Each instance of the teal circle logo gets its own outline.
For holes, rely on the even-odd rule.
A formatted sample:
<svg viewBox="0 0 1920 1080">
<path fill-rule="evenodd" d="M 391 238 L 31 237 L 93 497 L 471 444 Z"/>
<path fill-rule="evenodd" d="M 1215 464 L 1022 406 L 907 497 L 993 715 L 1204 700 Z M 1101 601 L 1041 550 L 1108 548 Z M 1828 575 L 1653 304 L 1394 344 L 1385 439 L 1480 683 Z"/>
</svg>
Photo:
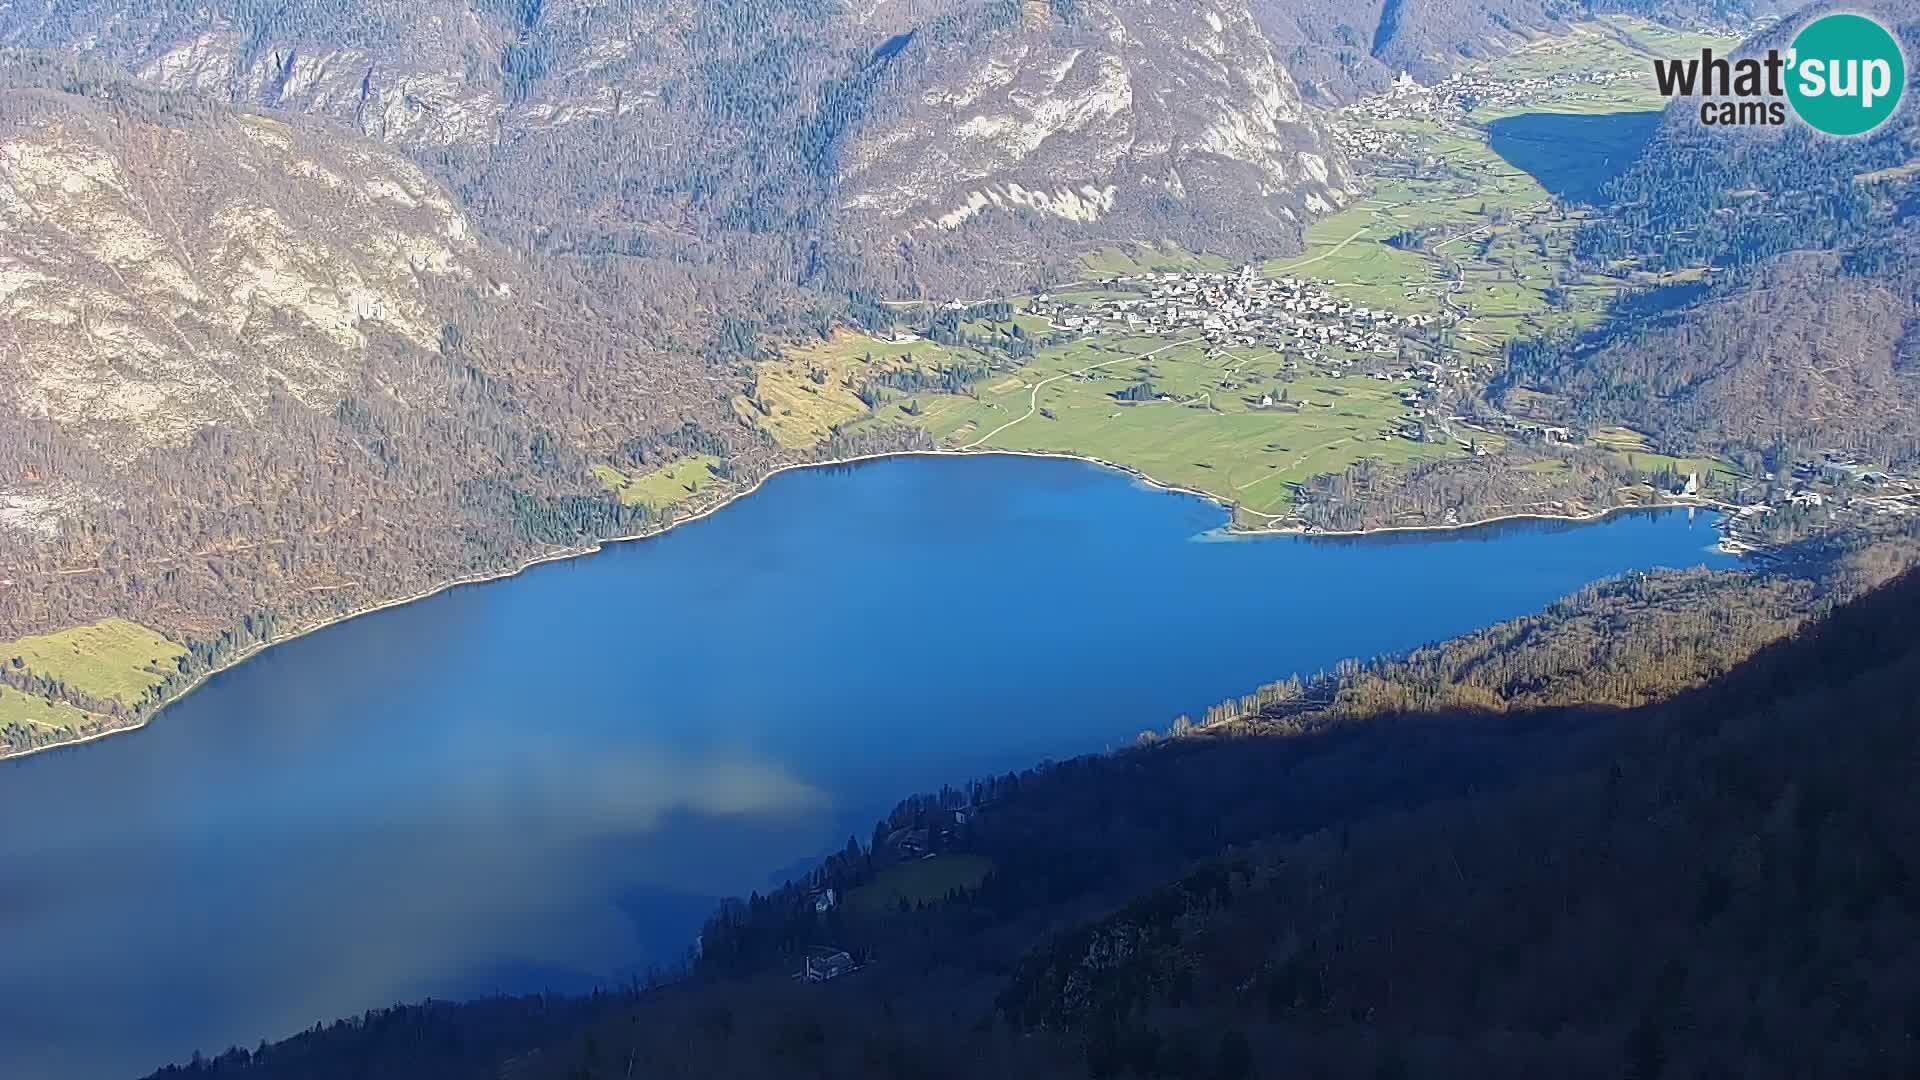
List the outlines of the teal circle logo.
<svg viewBox="0 0 1920 1080">
<path fill-rule="evenodd" d="M 1907 79 L 1903 53 L 1893 34 L 1873 20 L 1857 14 L 1831 14 L 1812 21 L 1794 39 L 1787 63 L 1791 69 L 1786 93 L 1795 112 L 1811 127 L 1828 135 L 1851 136 L 1872 132 L 1889 118 L 1900 101 Z"/>
</svg>

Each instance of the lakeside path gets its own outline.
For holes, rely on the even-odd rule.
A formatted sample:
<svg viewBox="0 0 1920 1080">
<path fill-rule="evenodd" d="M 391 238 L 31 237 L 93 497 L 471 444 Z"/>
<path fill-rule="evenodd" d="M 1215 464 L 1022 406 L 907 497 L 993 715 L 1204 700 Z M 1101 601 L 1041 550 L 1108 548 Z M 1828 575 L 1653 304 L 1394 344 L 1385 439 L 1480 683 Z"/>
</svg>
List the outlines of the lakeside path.
<svg viewBox="0 0 1920 1080">
<path fill-rule="evenodd" d="M 980 447 L 983 443 L 1016 425 L 1032 417 L 1037 411 L 1037 396 L 1041 389 L 1054 382 L 1071 377 L 1082 376 L 1089 372 L 1115 364 L 1146 359 L 1165 351 L 1202 340 L 1197 337 L 1174 342 L 1146 352 L 1117 358 L 1059 374 L 1041 380 L 1032 385 L 1029 408 L 1026 413 L 998 427 L 970 443 L 957 449 L 961 451 L 970 451 Z"/>
<path fill-rule="evenodd" d="M 1454 524 L 1379 527 L 1355 530 L 1313 530 L 1290 525 L 1270 525 L 1251 528 L 1236 527 L 1232 518 L 1235 502 L 1216 493 L 1162 482 L 1131 466 L 1083 454 L 1029 450 L 961 448 L 884 452 L 839 459 L 787 463 L 776 467 L 745 488 L 720 494 L 710 506 L 636 534 L 604 538 L 538 555 L 499 570 L 450 579 L 397 598 L 373 603 L 309 623 L 241 651 L 219 666 L 206 671 L 130 723 L 57 743 L 0 753 L 0 763 L 80 746 L 113 736 L 139 732 L 171 706 L 205 685 L 209 680 L 268 649 L 357 618 L 422 600 L 458 587 L 483 584 L 513 578 L 536 566 L 596 554 L 608 545 L 649 539 L 712 515 L 754 492 L 777 474 L 798 470 L 837 467 L 898 458 L 1001 455 L 1078 461 L 1121 472 L 1156 490 L 1202 498 L 1229 512 L 1227 531 L 1246 538 L 1293 536 L 1309 538 L 1353 538 L 1385 534 L 1454 532 L 1518 520 L 1534 520 L 1591 523 L 1625 512 L 1696 507 L 1727 513 L 1736 508 L 1712 499 L 1690 498 L 1652 505 L 1621 505 L 1580 514 L 1516 512 Z M 1242 512 L 1277 522 L 1283 517 L 1239 508 Z M 1141 358 L 1131 355 L 1105 364 Z"/>
</svg>

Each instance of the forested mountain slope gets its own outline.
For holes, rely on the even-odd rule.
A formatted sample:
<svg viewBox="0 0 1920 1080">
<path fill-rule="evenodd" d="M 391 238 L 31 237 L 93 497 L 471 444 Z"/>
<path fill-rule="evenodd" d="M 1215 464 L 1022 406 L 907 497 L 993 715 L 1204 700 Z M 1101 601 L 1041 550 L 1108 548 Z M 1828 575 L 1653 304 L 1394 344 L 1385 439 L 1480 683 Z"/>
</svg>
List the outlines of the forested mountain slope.
<svg viewBox="0 0 1920 1080">
<path fill-rule="evenodd" d="M 242 648 L 337 614 L 641 526 L 648 510 L 609 498 L 595 469 L 636 477 L 696 453 L 729 479 L 751 479 L 775 452 L 734 410 L 753 378 L 741 363 L 768 339 L 822 333 L 850 317 L 886 323 L 874 294 L 1004 288 L 1009 265 L 1028 279 L 1096 240 L 1169 238 L 1245 254 L 1289 251 L 1304 220 L 1349 198 L 1350 175 L 1247 11 L 1184 0 L 851 8 L 808 0 L 652 5 L 531 2 L 125 4 L 116 0 L 11 0 L 1 5 L 7 327 L 0 465 L 0 642 L 66 631 L 109 617 L 129 619 L 191 658 L 164 662 L 153 648 L 114 658 L 147 688 L 114 697 L 14 663 L 0 679 L 81 713 L 78 724 L 0 715 L 0 749 L 15 750 L 121 725 Z"/>
<path fill-rule="evenodd" d="M 1633 275 L 1641 286 L 1604 324 L 1582 337 L 1518 344 L 1510 350 L 1511 369 L 1499 390 L 1530 389 L 1564 396 L 1573 414 L 1586 422 L 1630 424 L 1672 452 L 1754 453 L 1803 460 L 1813 448 L 1838 447 L 1887 461 L 1910 461 L 1920 454 L 1920 189 L 1920 111 L 1905 103 L 1883 129 L 1861 139 L 1829 139 L 1794 123 L 1784 128 L 1709 128 L 1698 124 L 1695 101 L 1672 105 L 1662 129 L 1630 170 L 1603 190 L 1599 215 L 1577 237 L 1576 268 L 1582 272 Z M 1920 49 L 1920 26 L 1910 5 L 1886 2 L 1862 6 L 1896 29 L 1909 51 Z M 1791 19 L 1751 48 L 1785 44 L 1797 22 Z"/>
<path fill-rule="evenodd" d="M 532 260 L 483 238 L 452 194 L 409 161 L 320 121 L 244 114 L 195 96 L 156 90 L 88 62 L 43 54 L 0 52 L 0 516 L 0 640 L 118 615 L 205 644 L 267 612 L 286 624 L 403 594 L 619 527 L 620 509 L 579 495 L 594 488 L 589 462 L 703 423 L 751 460 L 760 442 L 739 430 L 721 398 L 733 377 L 691 356 L 645 345 L 660 317 L 621 272 Z"/>
<path fill-rule="evenodd" d="M 783 956 L 840 934 L 857 939 L 871 966 L 821 987 L 779 974 L 709 977 L 661 990 L 572 1003 L 535 998 L 390 1010 L 167 1075 L 431 1077 L 820 1076 L 926 1077 L 1657 1076 L 1904 1075 L 1916 1066 L 1909 1031 L 1916 893 L 1908 789 L 1920 746 L 1910 682 L 1920 670 L 1920 647 L 1905 630 L 1920 613 L 1920 579 L 1910 574 L 1759 651 L 1801 588 L 1737 575 L 1675 575 L 1570 601 L 1567 612 L 1435 648 L 1471 670 L 1484 662 L 1578 701 L 1599 683 L 1536 661 L 1580 655 L 1592 620 L 1639 619 L 1663 660 L 1598 659 L 1614 683 L 1658 690 L 1638 708 L 1519 707 L 1495 716 L 1459 700 L 1411 713 L 1375 697 L 1332 727 L 1175 740 L 1160 747 L 1069 762 L 974 786 L 972 844 L 997 861 L 986 880 L 895 914 L 817 916 L 805 889 L 740 904 L 708 927 L 715 972 L 758 953 Z M 1732 629 L 1747 644 L 1706 663 L 1701 681 L 1668 679 L 1729 640 L 1715 616 L 1751 609 Z M 1128 903 L 1131 876 L 1198 857 L 1203 863 Z M 1426 668 L 1387 665 L 1374 675 L 1418 686 Z M 1676 598 L 1705 621 L 1660 622 L 1659 610 Z M 828 870 L 858 874 L 868 854 L 854 844 Z M 941 812 L 952 800 L 928 796 L 894 815 Z M 1870 583 L 1890 567 L 1857 568 Z"/>
<path fill-rule="evenodd" d="M 484 276 L 491 267 L 465 216 L 420 170 L 388 154 L 269 118 L 234 114 L 205 102 L 145 91 L 129 83 L 97 93 L 67 92 L 81 84 L 57 58 L 23 58 L 8 64 L 0 137 L 7 169 L 0 202 L 6 234 L 8 382 L 24 412 L 43 416 L 64 435 L 119 460 L 152 446 L 182 443 L 208 424 L 246 425 L 265 410 L 274 391 L 305 407 L 332 410 L 376 337 L 408 351 L 436 349 L 449 312 L 436 293 L 466 289 L 507 295 L 513 286 Z"/>
<path fill-rule="evenodd" d="M 1713 687 L 1622 719 L 1625 736 L 1604 764 L 1567 778 L 1431 808 L 1264 851 L 1161 890 L 1102 923 L 1064 936 L 1021 966 L 999 1003 L 1021 1026 L 1083 1033 L 1093 1073 L 1154 1072 L 1173 1040 L 1243 1024 L 1254 1062 L 1283 1060 L 1292 1071 L 1418 1076 L 1696 1076 L 1899 1075 L 1913 1071 L 1911 932 L 1916 915 L 1911 809 L 1902 795 L 1920 758 L 1920 713 L 1903 687 L 1920 671 L 1920 648 L 1897 629 L 1920 614 L 1920 591 L 1910 579 L 1751 661 Z"/>
</svg>

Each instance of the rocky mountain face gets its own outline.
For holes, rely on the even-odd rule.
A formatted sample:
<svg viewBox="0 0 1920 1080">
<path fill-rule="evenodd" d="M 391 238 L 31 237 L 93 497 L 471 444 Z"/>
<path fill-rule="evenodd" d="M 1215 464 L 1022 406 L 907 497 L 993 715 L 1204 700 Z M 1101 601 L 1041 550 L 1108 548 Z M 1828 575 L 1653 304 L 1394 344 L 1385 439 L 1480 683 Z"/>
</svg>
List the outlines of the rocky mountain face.
<svg viewBox="0 0 1920 1080">
<path fill-rule="evenodd" d="M 986 295 L 1039 273 L 1075 273 L 1078 252 L 1118 240 L 1171 239 L 1231 256 L 1286 253 L 1305 222 L 1350 200 L 1355 185 L 1293 70 L 1335 46 L 1385 70 L 1402 52 L 1439 62 L 1463 40 L 1496 42 L 1551 26 L 1520 0 L 1460 5 L 1397 0 L 1349 9 L 1279 0 L 366 0 L 0 0 L 0 376 L 0 537 L 15 536 L 0 579 L 61 586 L 0 592 L 5 629 L 48 628 L 104 611 L 137 611 L 182 632 L 330 589 L 351 601 L 490 565 L 607 527 L 583 502 L 558 510 L 540 500 L 600 500 L 591 462 L 721 448 L 744 470 L 769 452 L 728 408 L 755 343 L 877 312 L 874 295 Z M 252 551 L 250 536 L 305 537 L 336 537 L 254 567 L 206 567 L 198 552 Z M 171 566 L 157 577 L 113 566 Z"/>
<path fill-rule="evenodd" d="M 305 0 L 270 9 L 237 1 L 135 7 L 113 0 L 42 4 L 0 4 L 0 42 L 79 52 L 113 62 L 171 89 L 196 91 L 246 107 L 325 115 L 397 148 L 456 187 L 485 229 L 506 239 L 570 251 L 674 252 L 726 238 L 779 287 L 816 278 L 826 257 L 885 276 L 902 240 L 963 263 L 949 233 L 1013 234 L 1013 226 L 981 227 L 982 211 L 1002 209 L 1047 235 L 1045 244 L 1174 233 L 1207 221 L 1215 233 L 1245 232 L 1267 246 L 1285 245 L 1302 219 L 1345 201 L 1351 180 L 1244 0 L 875 5 L 862 10 L 820 0 L 736 0 L 723 4 L 599 4 L 578 0 L 436 0 L 343 6 Z"/>
<path fill-rule="evenodd" d="M 1121 218 L 1138 229 L 1173 206 L 1233 213 L 1251 229 L 1305 220 L 1346 202 L 1352 181 L 1342 160 L 1326 147 L 1319 123 L 1301 103 L 1298 90 L 1246 6 L 1202 3 L 1081 4 L 1064 23 L 1047 13 L 968 37 L 904 42 L 901 103 L 851 137 L 841 169 L 843 207 L 861 216 L 905 223 L 909 229 L 957 229 L 990 209 L 1026 208 L 1067 221 L 1093 223 Z"/>
<path fill-rule="evenodd" d="M 436 287 L 499 289 L 465 215 L 419 168 L 394 155 L 274 120 L 152 94 L 111 103 L 36 85 L 14 85 L 0 99 L 0 230 L 0 300 L 7 350 L 0 358 L 15 405 L 119 456 L 182 441 L 208 423 L 252 423 L 276 393 L 313 408 L 333 409 L 375 337 L 412 351 L 436 349 L 446 313 L 432 296 Z"/>
<path fill-rule="evenodd" d="M 1314 103 L 1333 105 L 1383 90 L 1403 70 L 1427 82 L 1437 81 L 1462 60 L 1500 55 L 1532 37 L 1563 30 L 1569 14 L 1558 4 L 1543 4 L 1535 0 L 1477 0 L 1473 4 L 1446 0 L 1360 0 L 1348 3 L 1302 2 L 1298 0 L 1253 0 L 1252 12 Z"/>
<path fill-rule="evenodd" d="M 649 347 L 658 320 L 643 278 L 523 256 L 482 237 L 452 192 L 405 157 L 309 117 L 260 115 L 146 85 L 84 60 L 0 50 L 0 640 L 116 614 L 188 636 L 213 632 L 255 611 L 300 616 L 371 602 L 570 540 L 582 523 L 552 502 L 594 490 L 591 466 L 621 445 L 703 422 L 724 433 L 736 427 L 723 403 L 733 377 L 688 355 Z"/>
<path fill-rule="evenodd" d="M 1353 180 L 1309 109 L 1379 88 L 1402 69 L 1435 78 L 1464 58 L 1492 55 L 1597 9 L 1700 16 L 1768 8 L 1774 0 L 1471 0 L 989 0 L 882 0 L 849 4 L 833 0 L 628 0 L 214 1 L 0 0 L 0 44 L 68 51 L 108 61 L 169 89 L 194 91 L 244 107 L 326 116 L 399 150 L 452 186 L 483 232 L 545 250 L 663 257 L 709 264 L 739 292 L 959 287 L 955 280 L 1115 239 L 1170 238 L 1236 252 L 1285 250 L 1302 220 L 1348 200 Z"/>
<path fill-rule="evenodd" d="M 600 490 L 591 466 L 613 460 L 644 469 L 697 447 L 750 474 L 772 453 L 728 406 L 746 378 L 737 361 L 765 337 L 820 332 L 878 293 L 987 291 L 1115 239 L 1172 238 L 1222 251 L 1290 251 L 1302 223 L 1350 198 L 1351 177 L 1243 0 L 918 0 L 850 6 L 831 0 L 611 3 L 594 0 L 211 0 L 0 0 L 0 503 L 0 640 L 118 613 L 190 639 L 254 613 L 323 615 L 636 524 Z"/>
<path fill-rule="evenodd" d="M 1539 35 L 1563 33 L 1572 22 L 1616 12 L 1684 24 L 1744 25 L 1759 16 L 1789 14 L 1797 5 L 1791 0 L 1347 0 L 1251 0 L 1252 13 L 1311 104 L 1336 105 L 1383 90 L 1403 71 L 1428 84 L 1444 78 L 1463 61 L 1495 59 Z"/>
</svg>

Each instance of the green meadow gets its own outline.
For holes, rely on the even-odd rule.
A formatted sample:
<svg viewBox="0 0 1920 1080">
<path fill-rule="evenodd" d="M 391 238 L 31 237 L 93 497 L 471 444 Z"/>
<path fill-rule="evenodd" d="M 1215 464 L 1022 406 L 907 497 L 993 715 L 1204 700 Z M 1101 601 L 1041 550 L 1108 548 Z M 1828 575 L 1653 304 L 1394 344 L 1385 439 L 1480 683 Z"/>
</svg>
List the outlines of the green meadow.
<svg viewBox="0 0 1920 1080">
<path fill-rule="evenodd" d="M 1601 427 L 1591 434 L 1591 442 L 1608 450 L 1631 467 L 1652 472 L 1667 470 L 1680 475 L 1696 473 L 1704 484 L 1709 478 L 1722 479 L 1742 477 L 1742 471 L 1732 463 L 1711 457 L 1674 456 L 1655 452 L 1642 433 L 1626 427 Z"/>
<path fill-rule="evenodd" d="M 1653 82 L 1652 60 L 1735 43 L 1622 16 L 1577 24 L 1565 35 L 1544 37 L 1491 64 L 1468 66 L 1506 79 L 1548 78 L 1565 73 L 1629 72 L 1619 80 L 1548 88 L 1524 104 L 1477 110 L 1466 124 L 1427 119 L 1387 121 L 1379 126 L 1411 138 L 1408 160 L 1371 178 L 1367 197 L 1307 228 L 1303 253 L 1263 264 L 1265 274 L 1332 281 L 1331 292 L 1360 304 L 1407 313 L 1465 309 L 1456 344 L 1463 352 L 1495 359 L 1506 339 L 1596 320 L 1620 285 L 1611 279 L 1569 280 L 1564 272 L 1569 245 L 1581 211 L 1556 203 L 1556 198 L 1590 198 L 1603 180 L 1626 165 L 1653 131 L 1664 103 Z M 1402 251 L 1387 241 L 1406 229 L 1425 233 L 1425 246 Z"/>
<path fill-rule="evenodd" d="M 1577 83 L 1547 90 L 1518 110 L 1511 107 L 1487 107 L 1475 111 L 1471 118 L 1484 123 L 1525 110 L 1564 113 L 1610 113 L 1660 110 L 1666 103 L 1652 77 L 1655 58 L 1685 57 L 1709 46 L 1722 54 L 1738 44 L 1738 40 L 1671 28 L 1633 17 L 1610 15 L 1573 25 L 1565 35 L 1544 36 L 1496 60 L 1470 65 L 1464 70 L 1488 72 L 1503 79 L 1546 78 L 1566 72 L 1629 72 L 1631 77 L 1602 83 Z"/>
<path fill-rule="evenodd" d="M 69 733 L 89 722 L 103 718 L 62 701 L 56 701 L 22 692 L 0 684 L 0 731 L 13 727 L 25 728 L 31 733 L 44 735 Z"/>
<path fill-rule="evenodd" d="M 595 466 L 594 473 L 626 505 L 645 505 L 657 510 L 685 500 L 718 480 L 713 470 L 721 459 L 708 455 L 696 455 L 675 462 L 656 470 L 630 477 L 607 465 Z"/>
<path fill-rule="evenodd" d="M 737 411 L 791 449 L 814 447 L 838 425 L 918 425 L 946 448 L 1073 453 L 1130 467 L 1161 483 L 1202 491 L 1239 508 L 1243 522 L 1256 523 L 1286 514 L 1297 483 L 1369 458 L 1395 464 L 1460 453 L 1456 446 L 1413 443 L 1390 432 L 1406 410 L 1399 396 L 1409 385 L 1316 373 L 1303 357 L 1286 349 L 1219 349 L 1179 338 L 1100 334 L 1045 348 L 1018 366 L 982 352 L 924 342 L 893 343 L 844 332 L 756 365 L 756 393 L 735 403 Z M 1578 203 L 1627 162 L 1652 131 L 1662 102 L 1652 84 L 1651 59 L 1730 43 L 1611 16 L 1532 43 L 1497 64 L 1500 78 L 1547 78 L 1568 72 L 1627 72 L 1613 81 L 1543 88 L 1532 101 L 1455 120 L 1409 119 L 1381 123 L 1410 141 L 1404 159 L 1377 167 L 1364 198 L 1307 226 L 1302 253 L 1259 264 L 1264 275 L 1310 278 L 1341 299 L 1398 314 L 1447 314 L 1453 319 L 1438 343 L 1466 367 L 1493 370 L 1508 340 L 1581 326 L 1598 319 L 1626 281 L 1568 270 L 1571 242 L 1586 213 Z M 995 371 L 965 394 L 890 394 L 871 409 L 857 391 L 876 374 L 905 363 L 933 369 L 986 360 Z M 1084 256 L 1087 273 L 1105 278 L 1169 271 L 1233 269 L 1228 260 L 1163 244 L 1119 244 Z M 1070 306 L 1132 295 L 1123 283 L 1072 282 L 1052 298 Z M 1642 446 L 1617 450 L 1644 467 L 1729 471 L 1724 464 L 1663 457 Z M 1018 313 L 1013 320 L 1035 341 L 1050 330 L 1044 320 Z M 985 323 L 965 326 L 974 335 L 999 329 Z M 1418 234 L 1419 242 L 1388 243 L 1399 234 Z"/>
<path fill-rule="evenodd" d="M 1216 350 L 1166 337 L 1094 338 L 1046 350 L 1015 374 L 992 379 L 977 388 L 978 396 L 928 395 L 888 403 L 875 414 L 874 422 L 919 422 L 949 447 L 1071 453 L 1133 467 L 1160 483 L 1198 490 L 1259 515 L 1280 515 L 1292 501 L 1290 485 L 1369 457 L 1398 463 L 1454 452 L 1448 448 L 1380 437 L 1406 409 L 1396 395 L 1410 385 L 1363 378 L 1333 378 L 1306 373 L 1296 357 L 1273 350 Z M 1124 401 L 1114 395 L 1145 380 L 1153 388 L 1154 400 Z"/>
<path fill-rule="evenodd" d="M 926 339 L 896 342 L 842 330 L 828 339 L 786 347 L 777 358 L 755 364 L 755 394 L 734 399 L 735 413 L 767 431 L 785 448 L 807 450 L 827 438 L 836 425 L 858 420 L 870 411 L 857 392 L 868 380 L 893 368 L 916 366 L 932 370 L 959 362 L 980 363 L 990 358 L 971 348 L 944 346 Z M 1043 320 L 1029 320 L 1044 327 Z"/>
<path fill-rule="evenodd" d="M 90 697 L 117 702 L 131 709 L 140 705 L 178 669 L 177 661 L 188 654 L 185 648 L 154 631 L 124 619 L 112 618 L 88 625 L 0 644 L 0 663 L 23 667 L 26 671 L 60 681 Z"/>
<path fill-rule="evenodd" d="M 1453 343 L 1461 352 L 1494 361 L 1508 337 L 1596 319 L 1619 286 L 1611 281 L 1566 281 L 1562 269 L 1579 215 L 1555 208 L 1551 195 L 1534 176 L 1502 159 L 1478 130 L 1425 121 L 1395 125 L 1416 138 L 1417 154 L 1436 163 L 1412 175 L 1378 180 L 1372 193 L 1346 210 L 1314 223 L 1306 232 L 1306 249 L 1301 255 L 1267 261 L 1260 269 L 1269 276 L 1304 277 L 1327 283 L 1330 293 L 1361 305 L 1406 314 L 1454 310 L 1462 315 Z M 1419 247 L 1398 248 L 1387 241 L 1405 231 L 1421 231 L 1426 241 Z"/>
<path fill-rule="evenodd" d="M 893 865 L 880 872 L 873 881 L 849 894 L 847 901 L 849 908 L 869 913 L 896 910 L 902 898 L 910 905 L 936 902 L 945 898 L 953 888 L 974 888 L 994 869 L 991 860 L 979 855 L 964 853 L 948 853 Z"/>
</svg>

